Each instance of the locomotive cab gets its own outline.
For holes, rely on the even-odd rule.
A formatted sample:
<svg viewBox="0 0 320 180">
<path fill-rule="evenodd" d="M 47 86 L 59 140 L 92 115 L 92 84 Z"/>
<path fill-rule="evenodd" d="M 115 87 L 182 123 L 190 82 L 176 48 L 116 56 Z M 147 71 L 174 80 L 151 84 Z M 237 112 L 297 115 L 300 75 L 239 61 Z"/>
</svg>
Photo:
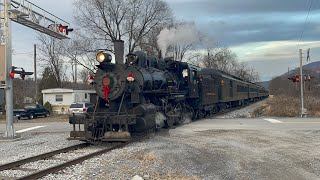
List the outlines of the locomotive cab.
<svg viewBox="0 0 320 180">
<path fill-rule="evenodd" d="M 187 90 L 188 92 L 188 98 L 198 98 L 199 96 L 198 79 L 198 72 L 200 69 L 199 67 L 183 62 L 175 61 L 171 60 L 167 60 L 167 70 L 173 73 L 174 74 L 176 74 L 177 81 L 180 82 L 180 90 Z"/>
</svg>

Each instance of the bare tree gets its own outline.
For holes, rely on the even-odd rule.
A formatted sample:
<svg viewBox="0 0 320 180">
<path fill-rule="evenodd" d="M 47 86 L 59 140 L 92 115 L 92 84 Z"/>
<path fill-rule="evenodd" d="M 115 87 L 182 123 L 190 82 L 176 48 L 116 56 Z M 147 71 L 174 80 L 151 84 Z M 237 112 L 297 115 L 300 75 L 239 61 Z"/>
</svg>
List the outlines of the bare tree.
<svg viewBox="0 0 320 180">
<path fill-rule="evenodd" d="M 184 60 L 185 55 L 188 51 L 193 50 L 194 46 L 194 44 L 192 43 L 189 44 L 177 44 L 169 47 L 167 52 L 172 55 L 173 59 L 177 61 L 178 61 L 182 62 L 180 61 Z"/>
<path fill-rule="evenodd" d="M 224 47 L 226 48 L 207 48 L 206 53 L 201 55 L 202 54 L 196 53 L 193 57 L 193 60 L 190 62 L 194 62 L 201 67 L 217 69 L 231 74 L 250 82 L 256 82 L 260 81 L 260 77 L 258 73 L 251 67 L 250 67 L 245 63 L 239 63 L 238 60 L 237 55 L 228 48 Z M 198 59 L 195 61 L 194 59 Z"/>
<path fill-rule="evenodd" d="M 78 65 L 82 66 L 84 68 L 92 72 L 96 69 L 95 63 L 96 65 L 95 56 L 95 51 L 94 44 L 93 40 L 79 36 L 79 34 L 75 34 L 77 35 L 72 36 L 72 39 L 66 40 L 63 41 L 62 45 L 63 51 L 63 55 L 67 58 L 69 59 L 69 63 L 71 64 L 71 67 L 73 79 L 75 82 L 75 75 L 78 69 Z"/>
<path fill-rule="evenodd" d="M 166 2 L 159 0 L 147 0 L 149 1 L 141 0 L 131 0 L 130 10 L 126 19 L 127 23 L 128 37 L 128 42 L 129 52 L 133 52 L 136 47 L 140 44 L 144 37 L 146 37 L 152 30 L 162 26 L 163 24 L 167 24 L 173 20 L 172 16 L 171 11 Z"/>
<path fill-rule="evenodd" d="M 88 82 L 90 74 L 92 74 L 92 72 L 87 69 L 82 69 L 79 74 L 79 76 L 82 82 L 86 84 L 88 84 Z"/>
<path fill-rule="evenodd" d="M 230 49 L 226 48 L 207 48 L 206 53 L 201 60 L 202 67 L 203 66 L 207 68 L 212 68 L 216 69 L 230 73 L 234 71 L 235 63 L 236 65 L 237 58 L 236 54 L 231 51 Z"/>
<path fill-rule="evenodd" d="M 106 42 L 112 42 L 116 40 L 127 40 L 128 44 L 128 52 L 133 52 L 140 44 L 144 37 L 145 37 L 155 28 L 163 23 L 172 19 L 171 12 L 167 4 L 161 0 L 151 0 L 147 1 L 143 0 L 94 0 L 90 1 L 84 0 L 79 0 L 74 4 L 76 5 L 75 18 L 81 28 L 87 31 L 90 31 L 94 39 L 104 40 Z"/>
<path fill-rule="evenodd" d="M 39 35 L 37 37 L 40 42 L 37 46 L 40 53 L 40 59 L 45 67 L 49 67 L 51 70 L 57 82 L 59 87 L 63 87 L 62 82 L 66 77 L 66 66 L 64 66 L 64 62 L 62 54 L 63 50 L 62 46 L 61 41 L 49 36 L 41 34 L 37 34 Z"/>
<path fill-rule="evenodd" d="M 96 39 L 103 39 L 111 42 L 116 40 L 120 40 L 126 32 L 124 26 L 125 28 L 125 23 L 123 23 L 127 10 L 128 12 L 129 5 L 127 1 L 117 0 L 94 0 L 90 1 L 84 0 L 78 0 L 75 4 L 76 8 L 75 13 L 75 19 L 79 26 L 91 33 L 95 37 L 99 37 Z"/>
<path fill-rule="evenodd" d="M 141 39 L 138 45 L 141 49 L 147 53 L 147 55 L 154 55 L 159 53 L 160 51 L 160 49 L 158 45 L 158 35 L 160 34 L 161 30 L 165 28 L 166 27 L 170 26 L 173 23 L 170 21 L 166 22 L 161 23 L 163 24 L 158 25 L 149 32 L 146 36 Z"/>
</svg>

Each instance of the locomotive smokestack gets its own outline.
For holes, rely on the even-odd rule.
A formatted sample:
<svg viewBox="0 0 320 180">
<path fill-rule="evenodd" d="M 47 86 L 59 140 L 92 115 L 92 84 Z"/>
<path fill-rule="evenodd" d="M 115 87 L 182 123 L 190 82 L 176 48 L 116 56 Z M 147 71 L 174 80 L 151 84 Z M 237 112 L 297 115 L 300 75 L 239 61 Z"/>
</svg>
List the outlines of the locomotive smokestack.
<svg viewBox="0 0 320 180">
<path fill-rule="evenodd" d="M 162 59 L 162 51 L 160 49 L 158 52 L 158 58 L 161 59 Z"/>
<path fill-rule="evenodd" d="M 124 64 L 124 41 L 120 40 L 116 40 L 115 42 L 114 40 L 114 47 L 115 57 L 116 61 L 115 59 L 116 64 Z"/>
</svg>

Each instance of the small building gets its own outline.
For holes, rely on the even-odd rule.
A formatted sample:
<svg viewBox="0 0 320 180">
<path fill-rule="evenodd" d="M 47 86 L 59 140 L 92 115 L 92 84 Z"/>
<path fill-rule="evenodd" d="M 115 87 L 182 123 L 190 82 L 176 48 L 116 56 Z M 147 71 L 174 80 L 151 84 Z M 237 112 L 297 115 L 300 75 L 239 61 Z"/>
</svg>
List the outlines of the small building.
<svg viewBox="0 0 320 180">
<path fill-rule="evenodd" d="M 90 102 L 90 94 L 95 93 L 95 90 L 76 90 L 70 89 L 56 88 L 54 89 L 50 89 L 42 90 L 43 98 L 43 103 L 49 102 L 50 103 L 52 107 L 52 111 L 56 113 L 63 114 L 67 113 L 69 108 L 72 103 L 81 102 Z"/>
</svg>

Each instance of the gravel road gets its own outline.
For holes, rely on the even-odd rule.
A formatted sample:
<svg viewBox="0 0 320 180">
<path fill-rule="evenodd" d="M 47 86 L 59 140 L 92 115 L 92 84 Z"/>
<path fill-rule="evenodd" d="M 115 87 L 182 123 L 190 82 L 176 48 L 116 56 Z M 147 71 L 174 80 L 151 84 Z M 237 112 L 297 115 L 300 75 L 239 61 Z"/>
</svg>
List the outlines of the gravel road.
<svg viewBox="0 0 320 180">
<path fill-rule="evenodd" d="M 41 179 L 45 180 L 62 179 L 115 179 L 113 180 L 124 179 L 144 180 L 155 179 L 184 180 L 203 179 L 207 180 L 216 179 L 260 179 L 264 180 L 281 179 L 287 180 L 314 179 L 320 179 L 320 130 L 309 130 L 305 128 L 300 130 L 286 129 L 269 128 L 261 129 L 222 129 L 199 130 L 197 127 L 202 126 L 204 121 L 198 121 L 175 129 L 163 130 L 158 133 L 151 135 L 149 139 L 139 142 L 131 144 L 121 149 L 114 150 L 108 153 L 86 161 L 82 163 L 65 169 L 56 174 L 51 174 Z M 23 154 L 27 152 L 27 155 L 33 154 L 33 147 L 37 153 L 44 149 L 52 149 L 78 143 L 73 141 L 69 142 L 64 139 L 67 134 L 59 133 L 54 134 L 39 134 L 39 137 L 30 138 L 22 141 L 14 142 L 5 148 L 1 144 L 0 163 L 6 162 L 16 158 L 21 158 Z M 232 117 L 244 117 L 240 113 L 249 114 L 263 102 L 259 102 L 244 109 L 229 113 L 215 118 L 222 118 L 229 119 Z M 58 158 L 68 159 L 74 155 L 66 155 L 58 156 Z M 257 118 L 262 126 L 269 122 Z M 256 119 L 249 119 L 248 124 Z M 215 119 L 206 122 L 206 123 L 215 121 Z M 283 124 L 284 128 L 290 125 Z"/>
<path fill-rule="evenodd" d="M 82 164 L 71 167 L 64 170 L 58 174 L 46 176 L 44 179 L 132 179 L 135 175 L 145 179 L 256 179 L 286 179 L 290 180 L 301 179 L 319 179 L 320 175 L 320 153 L 319 149 L 320 141 L 319 139 L 320 131 L 266 131 L 238 130 L 213 130 L 197 132 L 193 134 L 175 134 L 174 129 L 172 133 L 164 132 L 151 138 L 146 141 L 130 145 L 122 149 L 116 150 L 98 157 L 86 161 Z"/>
</svg>

